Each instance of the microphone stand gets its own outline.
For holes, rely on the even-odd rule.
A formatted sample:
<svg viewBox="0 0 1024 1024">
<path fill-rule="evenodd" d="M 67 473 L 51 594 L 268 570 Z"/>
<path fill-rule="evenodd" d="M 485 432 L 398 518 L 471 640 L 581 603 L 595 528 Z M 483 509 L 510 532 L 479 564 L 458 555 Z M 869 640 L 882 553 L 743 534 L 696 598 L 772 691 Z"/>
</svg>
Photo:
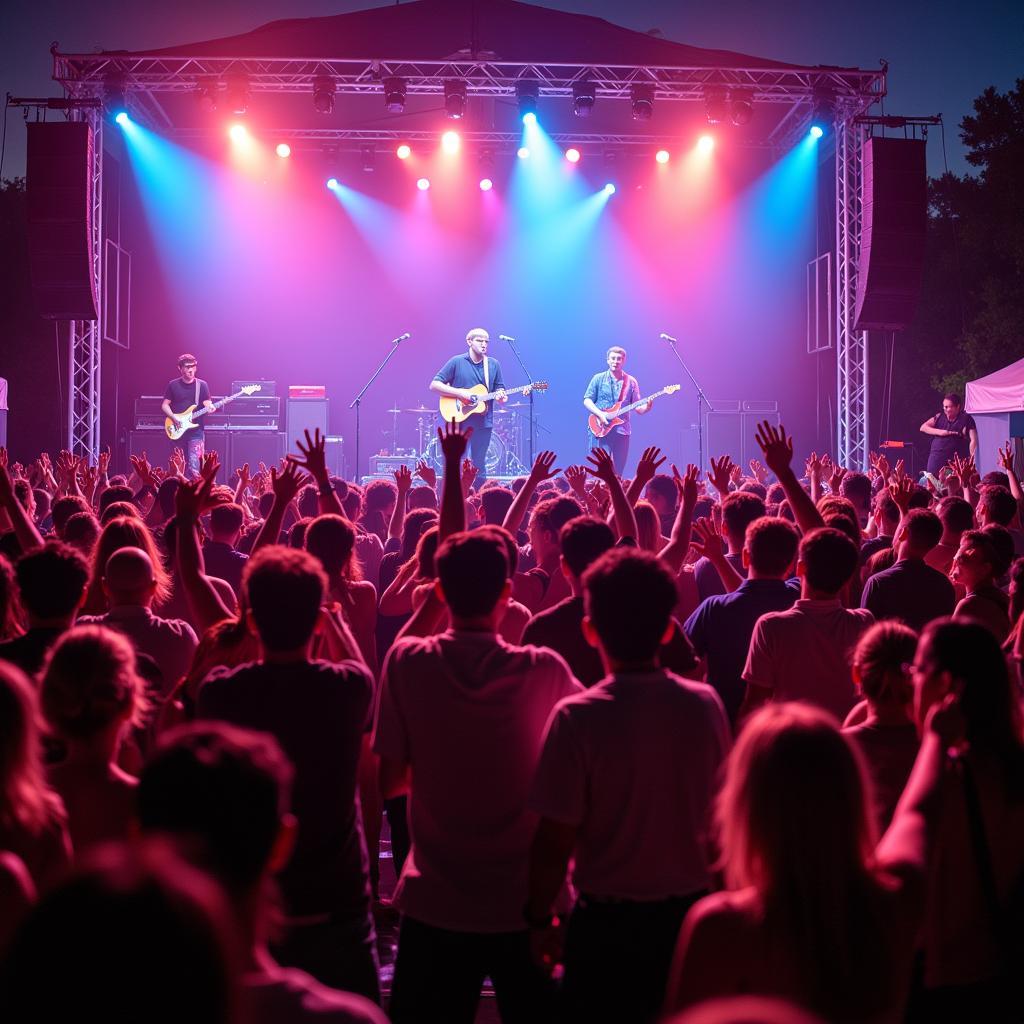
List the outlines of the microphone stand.
<svg viewBox="0 0 1024 1024">
<path fill-rule="evenodd" d="M 702 402 L 707 405 L 708 412 L 713 413 L 714 409 L 704 393 L 702 388 L 677 350 L 677 340 L 663 335 L 669 343 L 675 357 L 692 383 L 697 393 L 697 409 L 698 417 L 697 421 L 698 437 L 698 464 L 700 469 L 704 470 L 703 455 Z"/>
<path fill-rule="evenodd" d="M 531 388 L 529 395 L 529 465 L 531 469 L 534 461 L 535 429 L 534 392 Z M 515 339 L 508 336 L 500 336 L 509 346 L 516 358 L 529 384 L 533 384 L 534 382 L 516 345 Z"/>
<path fill-rule="evenodd" d="M 359 484 L 360 438 L 360 411 L 363 397 L 397 351 L 401 343 L 408 335 L 394 339 L 391 343 L 392 347 L 383 360 L 349 406 L 350 410 L 354 407 L 356 420 L 355 427 L 355 482 Z"/>
</svg>

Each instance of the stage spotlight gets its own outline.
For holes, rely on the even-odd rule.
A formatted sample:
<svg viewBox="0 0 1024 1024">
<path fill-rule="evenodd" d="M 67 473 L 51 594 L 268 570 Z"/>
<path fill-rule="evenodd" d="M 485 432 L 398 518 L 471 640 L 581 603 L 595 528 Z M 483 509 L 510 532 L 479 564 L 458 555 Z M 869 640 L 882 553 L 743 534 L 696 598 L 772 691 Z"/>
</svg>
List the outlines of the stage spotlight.
<svg viewBox="0 0 1024 1024">
<path fill-rule="evenodd" d="M 615 183 L 609 182 L 604 185 L 603 192 L 608 195 L 613 195 L 617 191 Z"/>
<path fill-rule="evenodd" d="M 591 82 L 582 82 L 573 86 L 573 112 L 575 116 L 583 118 L 590 116 L 596 101 L 596 90 Z"/>
<path fill-rule="evenodd" d="M 565 159 L 571 163 L 578 163 L 581 158 L 581 151 L 573 146 L 565 151 Z"/>
<path fill-rule="evenodd" d="M 195 91 L 196 101 L 203 112 L 208 113 L 216 112 L 217 104 L 218 85 L 216 81 L 207 81 L 198 83 Z"/>
<path fill-rule="evenodd" d="M 410 157 L 412 152 L 411 147 L 407 144 L 400 144 L 396 150 L 396 156 L 401 160 L 406 160 Z"/>
<path fill-rule="evenodd" d="M 224 94 L 226 109 L 231 113 L 238 116 L 244 115 L 247 111 L 249 99 L 249 89 L 247 77 L 238 75 L 230 77 L 227 81 Z"/>
<path fill-rule="evenodd" d="M 430 187 L 430 183 L 429 179 L 425 177 L 422 177 L 417 180 L 417 188 L 421 191 L 427 191 Z"/>
<path fill-rule="evenodd" d="M 725 92 L 716 91 L 705 94 L 705 112 L 707 123 L 713 125 L 724 123 L 730 118 L 730 106 Z"/>
<path fill-rule="evenodd" d="M 313 86 L 313 105 L 316 112 L 328 116 L 334 112 L 335 104 L 335 93 L 336 89 L 335 82 L 330 76 L 318 76 L 315 80 Z"/>
<path fill-rule="evenodd" d="M 404 112 L 406 100 L 406 80 L 400 77 L 389 77 L 384 79 L 383 85 L 385 108 L 388 112 L 397 113 Z"/>
<path fill-rule="evenodd" d="M 703 154 L 709 154 L 714 150 L 715 141 L 713 137 L 709 135 L 702 135 L 699 139 L 697 145 L 698 151 Z"/>
<path fill-rule="evenodd" d="M 535 81 L 521 78 L 516 85 L 516 94 L 519 115 L 524 124 L 536 124 L 536 115 L 539 92 L 539 84 Z"/>
<path fill-rule="evenodd" d="M 460 120 L 465 116 L 467 103 L 467 90 L 466 81 L 459 79 L 445 81 L 444 87 L 445 91 L 445 114 L 449 119 Z"/>
<path fill-rule="evenodd" d="M 126 114 L 126 98 L 125 77 L 119 73 L 113 73 L 105 77 L 103 89 L 103 107 L 106 114 L 119 124 L 124 124 L 119 119 L 122 114 Z"/>
<path fill-rule="evenodd" d="M 480 190 L 485 192 L 490 191 L 493 187 L 493 180 L 489 177 L 482 177 L 479 182 L 479 186 Z"/>
<path fill-rule="evenodd" d="M 442 150 L 449 155 L 453 155 L 459 151 L 461 141 L 457 132 L 453 131 L 447 131 L 443 133 L 441 140 Z"/>
<path fill-rule="evenodd" d="M 736 126 L 742 126 L 748 124 L 752 119 L 754 110 L 752 98 L 749 94 L 732 92 L 730 96 L 729 105 L 731 123 Z"/>
<path fill-rule="evenodd" d="M 522 145 L 517 151 L 517 157 L 522 160 L 528 159 L 530 155 L 530 151 L 528 147 Z"/>
<path fill-rule="evenodd" d="M 833 126 L 835 119 L 835 107 L 834 100 L 829 96 L 819 94 L 815 98 L 812 113 L 810 130 L 812 137 L 819 139 L 825 135 Z"/>
<path fill-rule="evenodd" d="M 665 164 L 669 162 L 670 156 L 669 152 L 664 149 L 660 149 L 656 152 L 655 157 L 656 161 L 660 164 Z"/>
<path fill-rule="evenodd" d="M 335 190 L 339 187 L 339 183 L 338 179 L 334 177 L 330 177 L 326 183 L 326 187 L 330 190 Z"/>
<path fill-rule="evenodd" d="M 276 152 L 279 157 L 284 158 L 290 157 L 291 153 L 291 148 L 289 144 L 283 142 L 276 145 Z"/>
<path fill-rule="evenodd" d="M 124 127 L 129 124 L 130 120 L 129 116 L 126 111 L 122 110 L 117 113 L 114 119 L 116 123 L 122 127 Z"/>
<path fill-rule="evenodd" d="M 652 86 L 644 84 L 634 85 L 631 91 L 631 107 L 633 120 L 640 121 L 649 121 L 653 114 L 654 90 Z"/>
<path fill-rule="evenodd" d="M 239 144 L 248 141 L 249 135 L 248 130 L 244 124 L 234 123 L 229 127 L 228 132 L 230 138 L 234 143 Z"/>
</svg>

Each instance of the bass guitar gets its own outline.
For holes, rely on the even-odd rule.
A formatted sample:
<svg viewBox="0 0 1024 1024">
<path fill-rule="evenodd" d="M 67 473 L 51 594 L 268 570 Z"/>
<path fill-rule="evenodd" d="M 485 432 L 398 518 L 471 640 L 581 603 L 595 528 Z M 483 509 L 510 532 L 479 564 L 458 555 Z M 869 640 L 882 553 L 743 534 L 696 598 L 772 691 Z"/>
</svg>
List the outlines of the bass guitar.
<svg viewBox="0 0 1024 1024">
<path fill-rule="evenodd" d="M 225 397 L 216 402 L 210 407 L 198 407 L 194 405 L 187 408 L 184 412 L 176 414 L 180 420 L 176 421 L 168 416 L 165 420 L 165 433 L 170 440 L 179 440 L 189 430 L 199 425 L 196 421 L 202 417 L 223 407 L 242 395 L 249 396 L 261 390 L 261 384 L 251 384 L 245 386 L 235 393 Z"/>
<path fill-rule="evenodd" d="M 677 392 L 682 387 L 678 384 L 674 384 L 665 387 L 655 393 L 623 407 L 620 401 L 601 411 L 612 417 L 610 421 L 606 426 L 594 413 L 589 416 L 588 423 L 591 433 L 598 438 L 603 438 L 616 426 L 622 423 L 625 414 L 645 404 L 652 399 Z"/>
<path fill-rule="evenodd" d="M 473 397 L 468 401 L 449 396 L 441 396 L 439 400 L 439 411 L 447 423 L 453 421 L 460 423 L 473 415 L 486 412 L 486 403 L 495 399 L 499 392 L 487 392 L 485 384 L 478 384 L 468 390 Z M 525 395 L 533 391 L 544 392 L 550 385 L 545 381 L 539 381 L 520 387 L 503 389 L 506 395 L 521 394 Z"/>
</svg>

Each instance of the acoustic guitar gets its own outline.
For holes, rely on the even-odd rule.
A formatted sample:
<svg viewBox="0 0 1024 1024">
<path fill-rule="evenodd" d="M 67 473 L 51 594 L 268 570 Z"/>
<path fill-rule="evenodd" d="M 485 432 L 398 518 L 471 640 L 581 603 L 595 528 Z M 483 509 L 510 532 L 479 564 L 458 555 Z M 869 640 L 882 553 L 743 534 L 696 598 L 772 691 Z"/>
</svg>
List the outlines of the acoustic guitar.
<svg viewBox="0 0 1024 1024">
<path fill-rule="evenodd" d="M 176 414 L 182 422 L 177 422 L 169 417 L 165 419 L 165 432 L 168 438 L 175 441 L 180 439 L 189 430 L 199 425 L 196 421 L 202 417 L 219 409 L 243 395 L 249 396 L 261 390 L 261 384 L 251 384 L 245 386 L 235 393 L 225 397 L 216 402 L 210 407 L 198 407 L 194 405 L 187 408 L 184 412 Z"/>
<path fill-rule="evenodd" d="M 447 423 L 453 421 L 460 423 L 472 416 L 486 411 L 486 403 L 495 399 L 499 392 L 487 392 L 485 384 L 478 384 L 468 389 L 473 398 L 468 401 L 449 396 L 440 396 L 439 401 L 439 411 Z M 503 389 L 506 395 L 521 394 L 525 395 L 533 391 L 544 392 L 550 387 L 547 381 L 539 381 L 520 387 Z"/>
<path fill-rule="evenodd" d="M 625 406 L 618 402 L 601 411 L 613 417 L 606 426 L 596 415 L 591 414 L 588 419 L 589 430 L 596 438 L 603 438 L 616 426 L 622 423 L 625 414 L 645 404 L 652 399 L 677 392 L 680 388 L 680 384 L 673 384 L 666 387 L 655 393 L 635 402 Z"/>
</svg>

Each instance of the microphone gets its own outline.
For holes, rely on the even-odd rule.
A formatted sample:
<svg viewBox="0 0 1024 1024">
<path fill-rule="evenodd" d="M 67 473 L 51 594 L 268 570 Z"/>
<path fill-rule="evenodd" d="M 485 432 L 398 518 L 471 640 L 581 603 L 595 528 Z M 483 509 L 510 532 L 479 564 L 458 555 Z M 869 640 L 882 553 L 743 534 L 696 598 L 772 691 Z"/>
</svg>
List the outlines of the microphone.
<svg viewBox="0 0 1024 1024">
<path fill-rule="evenodd" d="M 393 340 L 393 344 L 396 344 L 408 339 L 412 336 L 410 332 L 406 332 Z"/>
<path fill-rule="evenodd" d="M 661 340 L 665 340 L 673 344 L 677 343 L 677 339 L 666 333 L 662 333 L 658 336 Z"/>
<path fill-rule="evenodd" d="M 516 339 L 513 337 L 502 334 L 497 335 L 500 340 L 507 342 L 512 342 L 514 343 Z"/>
</svg>

